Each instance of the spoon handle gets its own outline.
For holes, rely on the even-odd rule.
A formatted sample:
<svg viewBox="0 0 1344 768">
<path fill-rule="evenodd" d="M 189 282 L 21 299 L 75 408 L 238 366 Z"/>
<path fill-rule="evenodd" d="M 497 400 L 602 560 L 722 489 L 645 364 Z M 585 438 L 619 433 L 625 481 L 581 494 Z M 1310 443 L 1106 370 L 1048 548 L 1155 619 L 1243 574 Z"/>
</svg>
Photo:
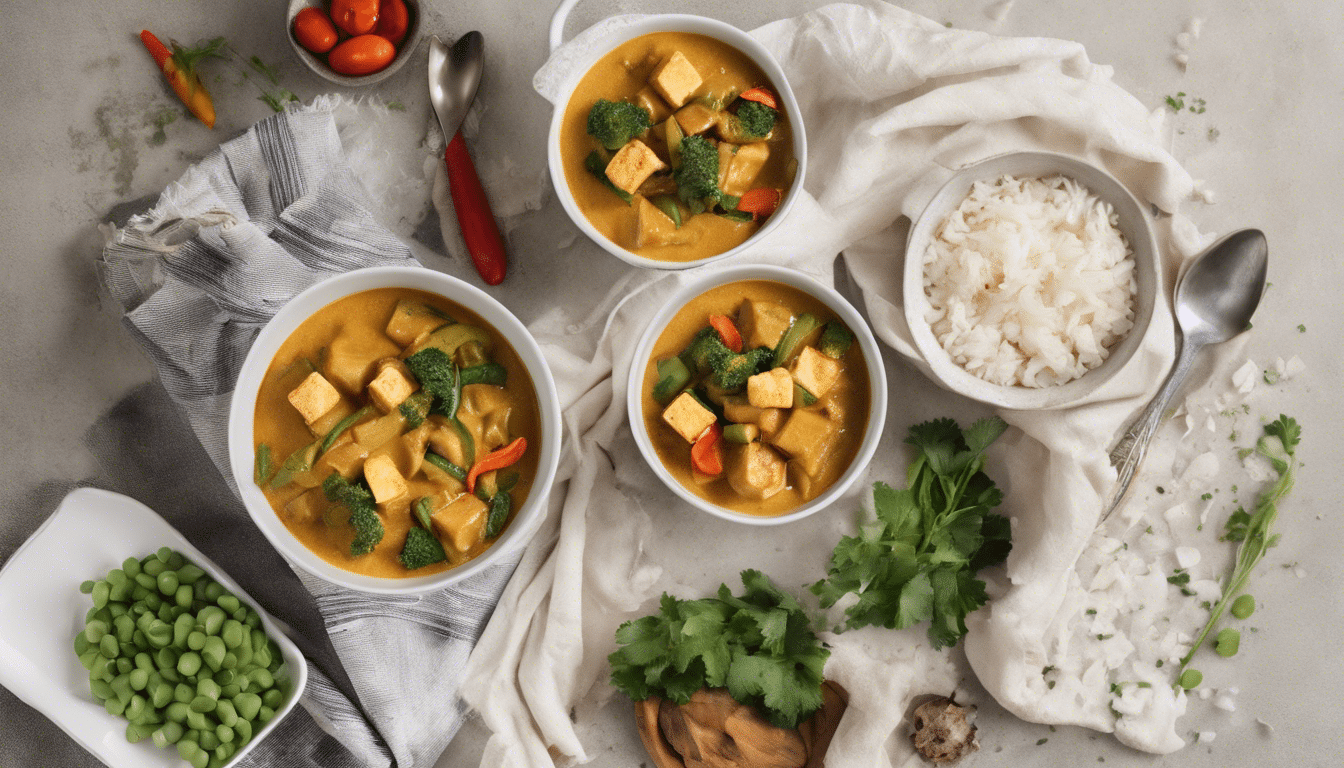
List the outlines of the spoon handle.
<svg viewBox="0 0 1344 768">
<path fill-rule="evenodd" d="M 1162 421 L 1168 404 L 1183 383 L 1203 343 L 1184 341 L 1178 336 L 1178 357 L 1162 386 L 1144 410 L 1124 432 L 1109 456 L 1111 463 L 1117 470 L 1117 483 L 1109 503 L 1098 524 L 1105 521 L 1123 502 L 1131 483 L 1145 457 L 1151 440 Z"/>
<path fill-rule="evenodd" d="M 479 274 L 486 283 L 493 286 L 502 282 L 507 272 L 507 258 L 502 239 L 488 200 L 460 131 L 459 130 L 445 148 L 445 160 L 451 196 L 465 244 Z"/>
</svg>

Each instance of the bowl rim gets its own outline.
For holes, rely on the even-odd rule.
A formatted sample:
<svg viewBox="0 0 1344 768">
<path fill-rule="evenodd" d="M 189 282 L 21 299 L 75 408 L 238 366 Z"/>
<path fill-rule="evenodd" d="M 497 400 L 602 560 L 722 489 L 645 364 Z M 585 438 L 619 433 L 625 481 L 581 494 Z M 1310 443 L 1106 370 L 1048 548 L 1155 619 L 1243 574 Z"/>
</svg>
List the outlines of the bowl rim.
<svg viewBox="0 0 1344 768">
<path fill-rule="evenodd" d="M 801 271 L 780 266 L 755 264 L 733 266 L 708 272 L 682 285 L 654 315 L 643 332 L 635 352 L 626 389 L 626 404 L 632 433 L 645 461 L 664 484 L 678 496 L 700 510 L 725 520 L 756 526 L 781 525 L 807 517 L 826 507 L 846 492 L 863 473 L 872 459 L 881 440 L 887 412 L 887 381 L 881 350 L 868 324 L 859 312 L 839 292 Z M 814 499 L 786 513 L 775 516 L 760 516 L 741 513 L 705 500 L 684 487 L 666 468 L 653 446 L 643 418 L 642 393 L 646 364 L 659 337 L 672 317 L 693 299 L 713 288 L 745 280 L 768 280 L 791 286 L 821 301 L 852 329 L 865 358 L 869 374 L 869 413 L 860 447 L 850 465 L 838 480 Z"/>
<path fill-rule="evenodd" d="M 526 546 L 539 527 L 558 465 L 561 440 L 561 415 L 557 389 L 540 347 L 522 323 L 504 305 L 480 289 L 458 278 L 419 266 L 377 266 L 339 274 L 316 283 L 287 302 L 256 337 L 241 367 L 230 405 L 228 427 L 228 452 L 232 477 L 250 517 L 286 561 L 327 582 L 365 593 L 397 595 L 422 594 L 455 584 L 480 573 L 510 552 Z M 377 288 L 406 288 L 430 292 L 475 311 L 510 343 L 531 376 L 538 404 L 541 427 L 541 444 L 537 473 L 527 499 L 515 514 L 513 522 L 485 552 L 461 566 L 431 575 L 392 579 L 368 576 L 341 569 L 317 556 L 289 531 L 253 480 L 254 449 L 252 440 L 255 405 L 261 379 L 281 344 L 310 316 L 337 299 Z"/>
<path fill-rule="evenodd" d="M 720 20 L 689 14 L 653 14 L 611 31 L 600 44 L 593 46 L 574 67 L 562 90 L 564 97 L 554 105 L 547 141 L 547 162 L 553 190 L 570 219 L 590 240 L 615 257 L 635 267 L 672 271 L 689 269 L 738 256 L 753 248 L 782 223 L 803 191 L 807 167 L 807 138 L 800 107 L 786 75 L 769 50 L 743 30 Z M 620 246 L 598 231 L 579 207 L 569 188 L 560 147 L 562 123 L 577 85 L 598 61 L 618 46 L 635 38 L 656 32 L 685 32 L 704 35 L 719 40 L 746 55 L 771 79 L 790 119 L 793 138 L 793 150 L 798 166 L 794 179 L 778 208 L 759 229 L 738 246 L 719 254 L 689 261 L 664 261 L 641 256 Z"/>
<path fill-rule="evenodd" d="M 302 10 L 310 7 L 325 10 L 330 0 L 290 0 L 287 10 L 285 34 L 296 55 L 313 72 L 328 81 L 342 86 L 357 87 L 374 85 L 390 77 L 403 67 L 413 56 L 423 37 L 422 10 L 419 0 L 402 0 L 408 7 L 410 19 L 406 37 L 397 48 L 397 53 L 393 60 L 383 69 L 367 75 L 354 77 L 339 74 L 330 68 L 324 61 L 298 43 L 293 32 L 294 17 Z"/>
<path fill-rule="evenodd" d="M 1073 155 L 1044 151 L 1018 151 L 992 156 L 961 167 L 936 191 L 909 229 L 905 251 L 903 281 L 904 315 L 916 348 L 924 360 L 921 370 L 943 388 L 981 402 L 1013 410 L 1048 410 L 1066 408 L 1087 398 L 1133 360 L 1147 332 L 1163 282 L 1154 228 L 1145 207 L 1122 182 L 1100 167 Z M 982 379 L 954 362 L 935 337 L 924 315 L 930 306 L 923 286 L 924 273 L 923 256 L 936 228 L 965 197 L 974 182 L 1006 175 L 1038 177 L 1056 173 L 1073 178 L 1115 209 L 1120 229 L 1129 242 L 1135 261 L 1136 291 L 1134 325 L 1124 338 L 1113 346 L 1103 363 L 1071 381 L 1051 387 L 1037 388 L 998 385 Z"/>
</svg>

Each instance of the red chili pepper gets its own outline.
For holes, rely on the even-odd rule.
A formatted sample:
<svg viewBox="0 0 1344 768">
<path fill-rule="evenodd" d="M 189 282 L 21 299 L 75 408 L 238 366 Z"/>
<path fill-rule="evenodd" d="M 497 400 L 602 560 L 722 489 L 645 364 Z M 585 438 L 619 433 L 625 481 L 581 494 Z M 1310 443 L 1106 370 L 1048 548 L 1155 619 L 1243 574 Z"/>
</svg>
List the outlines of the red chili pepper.
<svg viewBox="0 0 1344 768">
<path fill-rule="evenodd" d="M 466 482 L 468 492 L 475 493 L 475 487 L 478 476 L 486 472 L 505 468 L 517 462 L 527 450 L 527 440 L 523 437 L 519 437 L 507 445 L 486 455 L 474 463 L 468 472 Z"/>
<path fill-rule="evenodd" d="M 761 87 L 755 87 L 741 94 L 740 98 L 751 101 L 755 101 L 773 109 L 778 110 L 777 102 L 775 97 L 768 89 Z"/>
<path fill-rule="evenodd" d="M 772 188 L 763 187 L 750 190 L 740 198 L 737 209 L 752 214 L 754 219 L 767 218 L 777 209 L 782 199 L 782 190 Z"/>
<path fill-rule="evenodd" d="M 723 473 L 722 428 L 716 423 L 710 426 L 700 435 L 692 446 L 691 451 L 692 466 L 704 475 L 717 476 Z"/>
<path fill-rule="evenodd" d="M 216 113 L 210 96 L 194 70 L 194 62 L 202 58 L 215 55 L 218 47 L 213 41 L 202 49 L 187 51 L 175 47 L 175 51 L 170 51 L 157 37 L 147 30 L 142 30 L 140 38 L 178 97 L 207 128 L 212 128 L 216 119 Z"/>
<path fill-rule="evenodd" d="M 708 319 L 709 323 L 718 333 L 724 344 L 734 353 L 740 353 L 742 349 L 742 339 L 739 331 L 731 319 L 723 315 L 711 315 Z"/>
</svg>

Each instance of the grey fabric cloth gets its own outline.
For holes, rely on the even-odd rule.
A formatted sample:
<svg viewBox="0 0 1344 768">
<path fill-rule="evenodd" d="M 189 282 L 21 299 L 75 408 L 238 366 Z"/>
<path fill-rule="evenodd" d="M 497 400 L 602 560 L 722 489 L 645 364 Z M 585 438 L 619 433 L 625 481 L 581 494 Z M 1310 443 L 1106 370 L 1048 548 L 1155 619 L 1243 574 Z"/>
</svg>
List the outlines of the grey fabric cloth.
<svg viewBox="0 0 1344 768">
<path fill-rule="evenodd" d="M 272 116 L 218 149 L 165 191 L 154 207 L 111 233 L 99 264 L 104 285 L 125 310 L 124 323 L 151 356 L 161 382 L 231 489 L 236 493 L 227 458 L 227 418 L 232 390 L 249 346 L 266 322 L 295 294 L 327 276 L 362 267 L 415 263 L 408 248 L 371 216 L 361 185 L 346 163 L 331 112 L 319 106 Z M 303 573 L 298 575 L 313 597 L 358 701 L 353 701 L 310 659 L 309 682 L 301 703 L 311 717 L 292 715 L 243 762 L 248 765 L 321 766 L 432 766 L 460 726 L 466 710 L 456 695 L 463 667 L 516 564 L 516 556 L 460 586 L 417 598 L 370 596 L 336 587 Z M 237 497 L 208 513 L 230 515 L 252 525 Z"/>
</svg>

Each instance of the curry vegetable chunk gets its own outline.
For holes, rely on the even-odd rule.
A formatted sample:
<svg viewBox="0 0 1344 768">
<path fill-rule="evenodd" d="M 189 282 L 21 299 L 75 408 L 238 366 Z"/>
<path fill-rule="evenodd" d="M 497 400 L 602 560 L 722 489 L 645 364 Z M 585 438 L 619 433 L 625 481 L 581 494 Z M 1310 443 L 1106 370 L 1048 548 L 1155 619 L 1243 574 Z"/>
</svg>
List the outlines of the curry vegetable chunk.
<svg viewBox="0 0 1344 768">
<path fill-rule="evenodd" d="M 346 297 L 318 311 L 293 333 L 273 359 L 258 393 L 254 432 L 257 455 L 284 458 L 274 470 L 258 468 L 258 483 L 285 526 L 314 552 L 333 565 L 365 575 L 394 578 L 435 573 L 462 564 L 486 551 L 530 492 L 537 466 L 540 427 L 538 402 L 525 366 L 504 339 L 472 312 L 436 296 L 412 289 L 382 288 Z M 506 458 L 498 455 L 506 445 L 514 449 Z"/>
<path fill-rule="evenodd" d="M 665 261 L 691 261 L 717 255 L 738 246 L 758 230 L 792 184 L 797 167 L 788 115 L 781 112 L 775 86 L 749 57 L 719 40 L 690 33 L 658 32 L 626 42 L 599 60 L 584 76 L 570 98 L 562 120 L 560 145 L 566 180 L 577 205 L 590 222 L 608 240 L 642 256 Z"/>
<path fill-rule="evenodd" d="M 850 465 L 861 443 L 869 409 L 869 379 L 865 360 L 856 346 L 834 343 L 853 336 L 825 304 L 793 287 L 765 280 L 747 280 L 716 287 L 686 304 L 663 330 L 646 365 L 643 396 L 645 424 L 654 448 L 668 470 L 690 491 L 718 505 L 749 514 L 780 515 L 808 502 L 834 484 Z M 751 374 L 740 379 L 724 376 L 725 370 L 746 364 Z M 824 339 L 836 358 L 817 349 Z"/>
</svg>

